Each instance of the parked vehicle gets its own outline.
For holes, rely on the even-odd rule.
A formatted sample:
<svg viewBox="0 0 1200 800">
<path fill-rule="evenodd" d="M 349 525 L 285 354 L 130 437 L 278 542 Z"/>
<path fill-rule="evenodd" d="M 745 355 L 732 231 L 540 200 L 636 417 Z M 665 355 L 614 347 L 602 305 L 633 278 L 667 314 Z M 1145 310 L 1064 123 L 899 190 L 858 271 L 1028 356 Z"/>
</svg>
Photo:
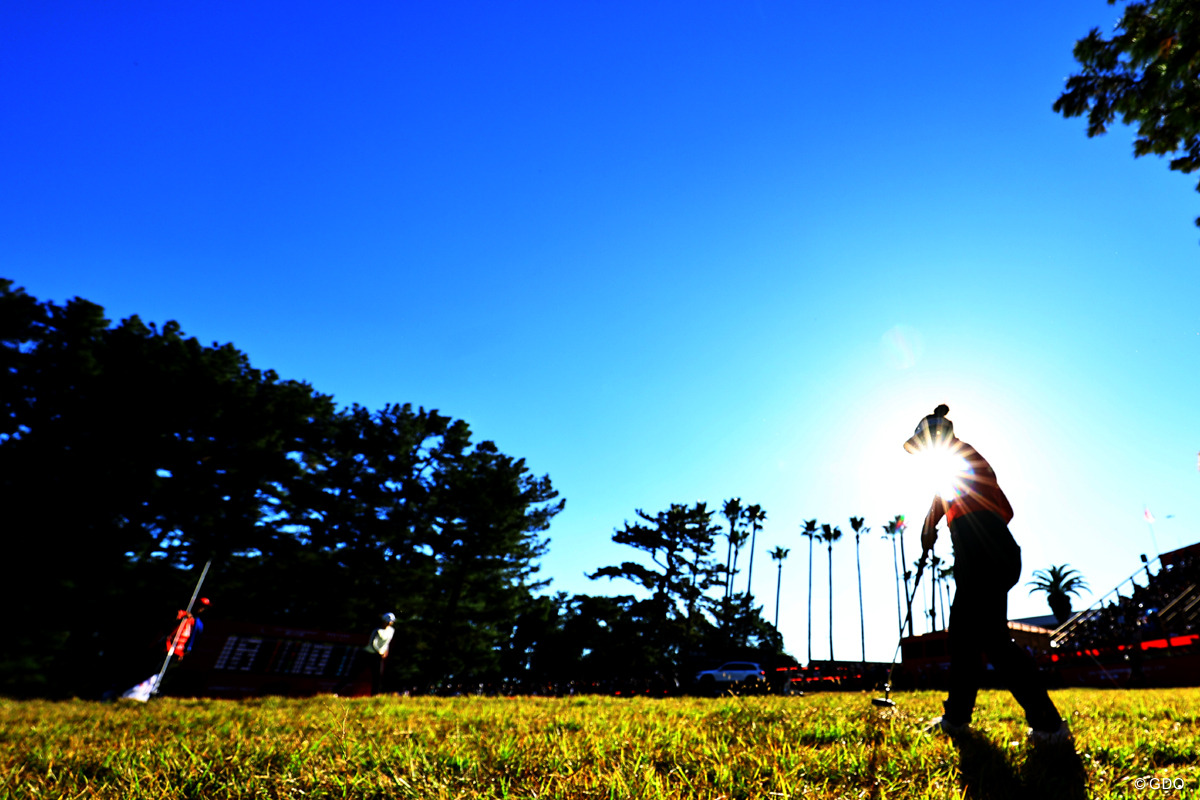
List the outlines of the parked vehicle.
<svg viewBox="0 0 1200 800">
<path fill-rule="evenodd" d="M 695 680 L 704 691 L 712 691 L 733 686 L 739 686 L 758 689 L 765 685 L 766 679 L 766 674 L 760 664 L 751 662 L 728 662 L 717 669 L 701 671 L 695 676 Z"/>
</svg>

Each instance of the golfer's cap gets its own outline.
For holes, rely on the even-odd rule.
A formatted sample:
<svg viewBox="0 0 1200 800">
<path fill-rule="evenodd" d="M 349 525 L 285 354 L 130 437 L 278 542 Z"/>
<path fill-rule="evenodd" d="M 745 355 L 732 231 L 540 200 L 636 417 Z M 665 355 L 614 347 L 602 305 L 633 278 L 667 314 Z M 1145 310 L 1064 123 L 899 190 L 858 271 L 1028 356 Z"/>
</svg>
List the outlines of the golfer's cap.
<svg viewBox="0 0 1200 800">
<path fill-rule="evenodd" d="M 197 599 L 197 603 L 201 606 L 207 607 L 212 604 L 209 599 L 205 597 L 201 597 Z"/>
<path fill-rule="evenodd" d="M 385 623 L 391 623 L 396 620 L 396 616 L 392 613 L 389 612 L 382 615 L 382 621 Z"/>
<path fill-rule="evenodd" d="M 923 418 L 915 429 L 914 435 L 904 442 L 904 449 L 910 453 L 916 453 L 934 441 L 953 437 L 953 423 L 945 417 L 949 410 L 945 404 L 941 404 L 935 409 L 934 413 Z"/>
</svg>

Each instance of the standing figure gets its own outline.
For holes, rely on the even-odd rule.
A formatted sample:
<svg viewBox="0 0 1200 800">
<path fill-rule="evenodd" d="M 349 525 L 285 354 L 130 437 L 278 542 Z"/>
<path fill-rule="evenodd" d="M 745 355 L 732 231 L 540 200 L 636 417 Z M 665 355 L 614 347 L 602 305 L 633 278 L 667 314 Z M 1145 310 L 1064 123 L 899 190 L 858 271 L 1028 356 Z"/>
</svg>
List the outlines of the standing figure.
<svg viewBox="0 0 1200 800">
<path fill-rule="evenodd" d="M 182 660 L 186 653 L 190 652 L 196 639 L 203 631 L 203 622 L 199 619 L 199 615 L 210 606 L 210 599 L 201 596 L 197 601 L 194 613 L 181 608 L 177 613 L 177 624 L 170 634 L 166 637 L 166 648 L 164 652 L 173 656 L 176 661 Z"/>
<path fill-rule="evenodd" d="M 170 632 L 160 639 L 156 649 L 159 671 L 121 694 L 121 699 L 126 699 L 147 702 L 151 696 L 159 693 L 169 668 L 183 659 L 192 648 L 196 640 L 202 632 L 204 625 L 198 616 L 211 605 L 209 598 L 201 597 L 196 600 L 193 612 L 183 608 L 177 611 L 177 622 Z"/>
<path fill-rule="evenodd" d="M 381 620 L 383 624 L 375 630 L 365 648 L 372 681 L 372 695 L 378 694 L 382 690 L 383 675 L 391 642 L 395 632 L 394 625 L 396 618 L 394 614 L 389 612 L 382 615 Z"/>
<path fill-rule="evenodd" d="M 937 524 L 945 516 L 953 543 L 956 589 L 951 609 L 948 643 L 950 657 L 949 688 L 943 715 L 933 721 L 929 727 L 954 735 L 968 731 L 984 670 L 983 657 L 987 657 L 1023 709 L 1030 727 L 1029 737 L 1034 743 L 1071 741 L 1071 735 L 1044 687 L 1033 656 L 1014 643 L 1008 630 L 1007 593 L 1021 575 L 1021 552 L 1007 527 L 1014 514 L 990 464 L 971 445 L 956 438 L 944 404 L 920 421 L 913 436 L 903 444 L 908 452 L 943 459 L 940 466 L 953 474 L 953 482 L 934 497 L 922 529 L 922 546 L 926 552 L 931 551 L 937 538 Z"/>
</svg>

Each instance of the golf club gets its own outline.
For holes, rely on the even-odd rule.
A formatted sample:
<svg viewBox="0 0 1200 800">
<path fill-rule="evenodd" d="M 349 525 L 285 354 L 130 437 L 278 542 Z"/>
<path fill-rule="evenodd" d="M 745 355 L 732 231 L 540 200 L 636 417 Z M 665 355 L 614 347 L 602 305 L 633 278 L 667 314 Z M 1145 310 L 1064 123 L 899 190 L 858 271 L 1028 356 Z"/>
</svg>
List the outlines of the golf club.
<svg viewBox="0 0 1200 800">
<path fill-rule="evenodd" d="M 904 629 L 909 625 L 912 615 L 912 601 L 915 596 L 924 568 L 930 550 L 923 550 L 920 558 L 911 596 L 908 601 L 908 609 L 906 618 L 900 629 L 900 636 L 893 659 L 889 668 L 885 685 L 885 693 L 884 697 L 872 699 L 872 704 L 878 707 L 890 708 L 896 705 L 890 698 L 890 691 L 892 687 L 892 677 L 895 666 L 899 657 L 904 636 Z"/>
<path fill-rule="evenodd" d="M 164 676 L 168 668 L 179 638 L 180 629 L 177 627 L 174 632 L 173 638 L 169 644 L 166 656 L 156 678 L 150 693 L 152 697 L 158 694 Z M 195 603 L 213 559 L 209 558 L 204 566 L 195 588 L 187 606 L 186 613 L 191 614 Z"/>
</svg>

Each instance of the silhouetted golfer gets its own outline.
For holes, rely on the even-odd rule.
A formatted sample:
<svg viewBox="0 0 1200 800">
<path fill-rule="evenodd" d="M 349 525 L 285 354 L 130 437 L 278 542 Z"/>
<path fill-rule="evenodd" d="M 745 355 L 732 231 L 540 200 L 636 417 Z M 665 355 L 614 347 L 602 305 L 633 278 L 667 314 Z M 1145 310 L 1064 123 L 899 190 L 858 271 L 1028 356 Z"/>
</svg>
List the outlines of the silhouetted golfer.
<svg viewBox="0 0 1200 800">
<path fill-rule="evenodd" d="M 945 516 L 953 542 L 956 590 L 951 609 L 948 642 L 950 656 L 949 693 L 944 705 L 944 714 L 929 725 L 952 735 L 967 732 L 984 670 L 982 656 L 987 657 L 1024 710 L 1030 727 L 1029 738 L 1036 743 L 1070 741 L 1070 731 L 1059 715 L 1042 682 L 1033 657 L 1012 641 L 1007 624 L 1007 592 L 1021 576 L 1020 550 L 1006 525 L 1014 515 L 990 465 L 971 445 L 955 437 L 952 423 L 945 417 L 949 409 L 943 403 L 921 421 L 914 434 L 903 446 L 910 453 L 944 454 L 955 472 L 953 490 L 935 496 L 922 529 L 922 547 L 929 552 L 937 540 L 937 523 Z"/>
</svg>

